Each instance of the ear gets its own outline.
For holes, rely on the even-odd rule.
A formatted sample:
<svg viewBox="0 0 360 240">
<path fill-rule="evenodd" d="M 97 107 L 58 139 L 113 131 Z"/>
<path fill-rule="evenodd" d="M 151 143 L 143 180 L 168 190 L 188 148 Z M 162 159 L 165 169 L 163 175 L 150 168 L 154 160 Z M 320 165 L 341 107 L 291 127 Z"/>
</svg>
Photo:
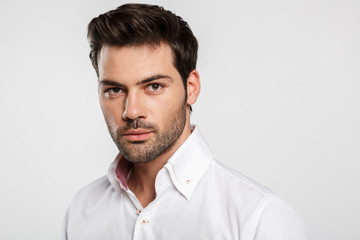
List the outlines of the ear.
<svg viewBox="0 0 360 240">
<path fill-rule="evenodd" d="M 189 75 L 189 76 L 187 80 L 187 104 L 190 105 L 194 104 L 196 101 L 200 93 L 200 89 L 201 87 L 200 82 L 200 78 L 199 73 L 195 70 L 193 70 Z"/>
</svg>

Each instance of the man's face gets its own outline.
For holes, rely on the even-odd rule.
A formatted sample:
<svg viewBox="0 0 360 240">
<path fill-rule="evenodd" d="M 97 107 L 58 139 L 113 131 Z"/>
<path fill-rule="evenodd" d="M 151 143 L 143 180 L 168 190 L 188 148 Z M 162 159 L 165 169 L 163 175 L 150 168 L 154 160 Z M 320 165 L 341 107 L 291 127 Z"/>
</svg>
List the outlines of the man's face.
<svg viewBox="0 0 360 240">
<path fill-rule="evenodd" d="M 122 154 L 128 161 L 136 163 L 144 163 L 153 160 L 172 146 L 182 133 L 186 122 L 186 101 L 185 90 L 180 75 L 173 64 L 172 51 L 166 43 L 155 46 L 149 45 L 129 47 L 103 46 L 98 58 L 99 76 L 99 100 L 110 134 Z"/>
</svg>

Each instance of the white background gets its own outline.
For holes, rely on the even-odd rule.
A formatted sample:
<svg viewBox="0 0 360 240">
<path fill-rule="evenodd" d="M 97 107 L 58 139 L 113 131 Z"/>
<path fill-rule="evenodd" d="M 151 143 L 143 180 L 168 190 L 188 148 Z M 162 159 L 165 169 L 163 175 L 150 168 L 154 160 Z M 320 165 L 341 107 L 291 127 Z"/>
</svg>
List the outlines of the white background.
<svg viewBox="0 0 360 240">
<path fill-rule="evenodd" d="M 151 1 L 168 8 L 188 21 L 200 43 L 198 69 L 201 75 L 202 91 L 194 107 L 193 122 L 198 125 L 207 139 L 217 159 L 271 188 L 293 207 L 302 218 L 312 240 L 360 240 L 360 188 L 360 69 L 360 0 L 277 0 L 271 1 L 247 0 L 198 1 L 184 0 L 179 1 Z M 8 0 L 0 2 L 0 162 L 0 240 L 14 239 L 43 240 L 60 238 L 61 226 L 65 211 L 76 191 L 91 181 L 106 174 L 108 166 L 118 151 L 108 135 L 97 99 L 97 78 L 88 58 L 89 50 L 86 37 L 86 26 L 92 18 L 123 3 L 119 1 L 70 0 L 54 1 L 45 0 L 13 1 Z"/>
</svg>

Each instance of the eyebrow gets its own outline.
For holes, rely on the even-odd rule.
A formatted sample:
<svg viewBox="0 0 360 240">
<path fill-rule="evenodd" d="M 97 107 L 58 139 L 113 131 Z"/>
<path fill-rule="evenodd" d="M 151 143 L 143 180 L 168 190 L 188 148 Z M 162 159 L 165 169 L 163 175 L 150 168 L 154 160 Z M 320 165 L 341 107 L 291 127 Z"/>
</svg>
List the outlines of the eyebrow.
<svg viewBox="0 0 360 240">
<path fill-rule="evenodd" d="M 157 75 L 151 76 L 136 83 L 136 85 L 141 85 L 155 80 L 162 79 L 169 79 L 167 80 L 173 81 L 173 80 L 170 76 L 166 75 L 162 75 L 161 74 Z M 110 85 L 120 87 L 125 87 L 125 85 L 112 80 L 104 79 L 99 82 L 99 85 Z"/>
<path fill-rule="evenodd" d="M 167 79 L 172 81 L 174 80 L 170 77 L 166 75 L 155 75 L 150 77 L 149 77 L 143 80 L 136 83 L 136 85 L 141 85 L 155 80 L 162 79 Z"/>
<path fill-rule="evenodd" d="M 109 85 L 119 87 L 124 87 L 124 85 L 119 83 L 115 81 L 104 79 L 100 81 L 99 84 L 100 85 Z"/>
</svg>

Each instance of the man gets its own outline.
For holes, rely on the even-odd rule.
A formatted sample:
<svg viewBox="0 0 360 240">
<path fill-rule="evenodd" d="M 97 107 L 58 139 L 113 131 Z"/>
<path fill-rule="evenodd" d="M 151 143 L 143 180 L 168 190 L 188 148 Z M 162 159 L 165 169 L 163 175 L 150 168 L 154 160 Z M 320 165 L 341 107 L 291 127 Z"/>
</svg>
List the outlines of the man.
<svg viewBox="0 0 360 240">
<path fill-rule="evenodd" d="M 198 128 L 190 125 L 191 105 L 195 103 L 200 91 L 199 75 L 196 70 L 197 50 L 197 41 L 186 22 L 169 11 L 157 6 L 137 4 L 127 4 L 93 19 L 88 26 L 88 36 L 91 48 L 90 58 L 98 76 L 100 105 L 111 136 L 119 150 L 119 154 L 111 165 L 107 176 L 88 185 L 77 194 L 70 206 L 66 216 L 64 238 L 69 240 L 114 239 L 249 239 L 299 240 L 307 239 L 302 222 L 292 210 L 272 192 L 233 170 L 223 165 L 214 159 Z"/>
</svg>

